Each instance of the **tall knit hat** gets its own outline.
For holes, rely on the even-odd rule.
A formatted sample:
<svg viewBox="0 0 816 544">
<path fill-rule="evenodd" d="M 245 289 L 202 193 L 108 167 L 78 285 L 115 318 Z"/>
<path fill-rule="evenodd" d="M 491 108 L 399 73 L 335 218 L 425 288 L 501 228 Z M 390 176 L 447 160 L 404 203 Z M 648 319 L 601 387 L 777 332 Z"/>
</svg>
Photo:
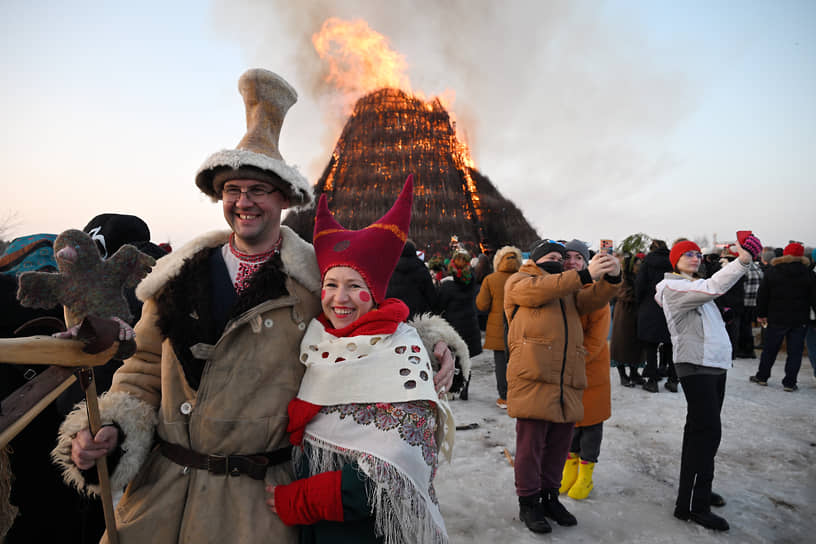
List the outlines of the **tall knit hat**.
<svg viewBox="0 0 816 544">
<path fill-rule="evenodd" d="M 330 268 L 341 266 L 346 266 L 358 271 L 369 287 L 376 302 L 381 303 L 384 299 L 389 281 L 398 261 L 407 238 L 410 225 L 413 190 L 413 175 L 409 175 L 401 192 L 392 208 L 376 222 L 360 230 L 347 230 L 335 220 L 328 208 L 325 194 L 321 195 L 317 208 L 313 240 L 318 264 L 322 278 Z"/>
<path fill-rule="evenodd" d="M 563 257 L 566 253 L 566 248 L 562 243 L 549 239 L 542 239 L 537 241 L 531 246 L 530 253 L 530 259 L 535 262 L 545 255 L 554 251 L 559 252 Z"/>
<path fill-rule="evenodd" d="M 802 244 L 794 242 L 792 242 L 785 247 L 783 251 L 783 257 L 788 255 L 796 257 L 800 257 L 804 256 L 804 248 Z"/>
<path fill-rule="evenodd" d="M 312 202 L 312 187 L 296 168 L 287 164 L 280 153 L 278 145 L 280 132 L 286 112 L 297 100 L 297 93 L 285 80 L 275 73 L 261 69 L 250 69 L 240 77 L 238 87 L 245 103 L 247 132 L 235 149 L 219 151 L 206 159 L 197 173 L 195 182 L 198 187 L 214 201 L 218 201 L 224 183 L 232 179 L 253 179 L 269 183 L 279 188 L 289 200 L 292 207 L 304 206 Z"/>
<path fill-rule="evenodd" d="M 699 246 L 695 242 L 688 240 L 684 240 L 674 244 L 670 252 L 670 261 L 673 268 L 675 268 L 680 257 L 687 251 L 696 251 L 701 253 Z"/>
<path fill-rule="evenodd" d="M 583 242 L 577 239 L 573 239 L 565 244 L 566 251 L 574 251 L 580 253 L 584 259 L 585 263 L 589 263 L 590 259 L 588 246 Z"/>
</svg>

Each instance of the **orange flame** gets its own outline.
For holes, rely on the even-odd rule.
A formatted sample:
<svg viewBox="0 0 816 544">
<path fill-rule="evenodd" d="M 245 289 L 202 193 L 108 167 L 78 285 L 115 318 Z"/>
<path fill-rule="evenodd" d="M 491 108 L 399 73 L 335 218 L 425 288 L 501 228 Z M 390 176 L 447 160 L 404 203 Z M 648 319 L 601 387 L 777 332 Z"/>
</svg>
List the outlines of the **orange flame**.
<svg viewBox="0 0 816 544">
<path fill-rule="evenodd" d="M 320 31 L 312 36 L 312 42 L 318 54 L 328 65 L 326 80 L 343 93 L 346 113 L 351 113 L 357 100 L 362 96 L 385 87 L 400 89 L 423 101 L 428 111 L 434 111 L 435 103 L 439 104 L 448 112 L 455 135 L 453 145 L 455 163 L 464 176 L 469 195 L 478 219 L 483 220 L 479 195 L 469 171 L 475 166 L 463 134 L 457 129 L 452 107 L 455 97 L 455 91 L 445 90 L 437 99 L 428 99 L 420 92 L 411 89 L 410 79 L 406 73 L 408 65 L 403 55 L 391 49 L 388 39 L 372 29 L 362 20 L 347 21 L 336 18 L 329 18 L 322 25 Z M 326 189 L 331 190 L 334 170 L 327 178 Z"/>
<path fill-rule="evenodd" d="M 335 18 L 329 18 L 323 24 L 320 31 L 312 36 L 312 42 L 321 59 L 327 62 L 329 72 L 326 79 L 347 95 L 349 106 L 363 94 L 385 87 L 399 88 L 411 92 L 409 79 L 406 73 L 407 63 L 402 55 L 391 49 L 387 38 L 371 29 L 366 22 L 361 20 L 345 21 Z"/>
</svg>

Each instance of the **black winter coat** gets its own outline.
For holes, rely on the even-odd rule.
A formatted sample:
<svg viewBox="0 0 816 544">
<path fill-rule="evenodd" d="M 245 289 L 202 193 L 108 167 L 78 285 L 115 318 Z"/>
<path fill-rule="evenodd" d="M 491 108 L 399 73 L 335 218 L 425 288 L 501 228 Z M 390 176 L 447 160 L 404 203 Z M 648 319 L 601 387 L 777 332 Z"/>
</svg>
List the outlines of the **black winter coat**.
<svg viewBox="0 0 816 544">
<path fill-rule="evenodd" d="M 470 358 L 474 357 L 482 352 L 481 336 L 477 318 L 477 312 L 475 304 L 475 284 L 472 280 L 468 285 L 452 279 L 441 282 L 437 292 L 437 296 L 434 306 L 434 311 L 448 321 L 467 344 Z"/>
<path fill-rule="evenodd" d="M 639 270 L 635 283 L 635 295 L 638 302 L 638 320 L 637 324 L 638 338 L 643 341 L 654 343 L 670 343 L 670 336 L 663 311 L 654 299 L 656 285 L 664 279 L 665 273 L 673 270 L 669 257 L 669 249 L 655 249 L 647 255 Z"/>
<path fill-rule="evenodd" d="M 769 325 L 784 327 L 794 327 L 806 324 L 809 320 L 810 308 L 816 309 L 816 277 L 808 268 L 808 261 L 806 257 L 783 256 L 772 260 L 760 284 L 757 299 L 757 317 L 767 317 Z"/>
<path fill-rule="evenodd" d="M 415 315 L 431 312 L 435 293 L 434 285 L 428 269 L 416 255 L 415 250 L 411 250 L 407 256 L 404 250 L 398 262 L 395 270 L 391 277 L 386 293 L 386 298 L 396 298 L 403 301 L 408 307 L 410 311 L 409 319 L 413 319 Z"/>
</svg>

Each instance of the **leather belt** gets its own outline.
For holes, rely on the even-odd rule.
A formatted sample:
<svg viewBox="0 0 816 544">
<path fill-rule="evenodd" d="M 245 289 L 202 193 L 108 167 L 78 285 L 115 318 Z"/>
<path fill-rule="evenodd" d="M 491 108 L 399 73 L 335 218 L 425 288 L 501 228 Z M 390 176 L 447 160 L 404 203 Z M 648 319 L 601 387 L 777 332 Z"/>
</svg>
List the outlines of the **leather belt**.
<svg viewBox="0 0 816 544">
<path fill-rule="evenodd" d="M 204 470 L 217 475 L 228 474 L 232 476 L 246 475 L 257 480 L 264 480 L 268 467 L 288 462 L 291 458 L 292 445 L 270 452 L 247 455 L 230 455 L 226 456 L 202 454 L 157 438 L 160 451 L 165 457 L 179 465 Z"/>
</svg>

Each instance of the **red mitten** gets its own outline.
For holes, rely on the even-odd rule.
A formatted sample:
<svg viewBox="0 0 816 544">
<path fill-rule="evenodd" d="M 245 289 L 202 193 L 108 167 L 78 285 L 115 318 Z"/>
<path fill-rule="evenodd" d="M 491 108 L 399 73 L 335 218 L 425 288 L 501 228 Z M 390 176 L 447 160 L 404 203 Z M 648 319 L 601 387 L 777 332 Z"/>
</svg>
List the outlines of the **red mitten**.
<svg viewBox="0 0 816 544">
<path fill-rule="evenodd" d="M 737 240 L 740 245 L 751 254 L 753 258 L 756 258 L 762 250 L 762 245 L 759 239 L 749 231 L 737 231 Z"/>
<path fill-rule="evenodd" d="M 321 473 L 305 479 L 297 480 L 288 485 L 276 486 L 274 494 L 275 509 L 282 522 L 288 526 L 297 525 L 309 525 L 323 520 L 342 522 L 344 517 L 341 491 L 342 471 L 335 471 Z"/>
<path fill-rule="evenodd" d="M 301 445 L 306 424 L 320 411 L 321 406 L 304 401 L 298 398 L 294 398 L 288 405 L 289 422 L 286 431 L 290 433 L 290 442 L 294 445 Z"/>
</svg>

